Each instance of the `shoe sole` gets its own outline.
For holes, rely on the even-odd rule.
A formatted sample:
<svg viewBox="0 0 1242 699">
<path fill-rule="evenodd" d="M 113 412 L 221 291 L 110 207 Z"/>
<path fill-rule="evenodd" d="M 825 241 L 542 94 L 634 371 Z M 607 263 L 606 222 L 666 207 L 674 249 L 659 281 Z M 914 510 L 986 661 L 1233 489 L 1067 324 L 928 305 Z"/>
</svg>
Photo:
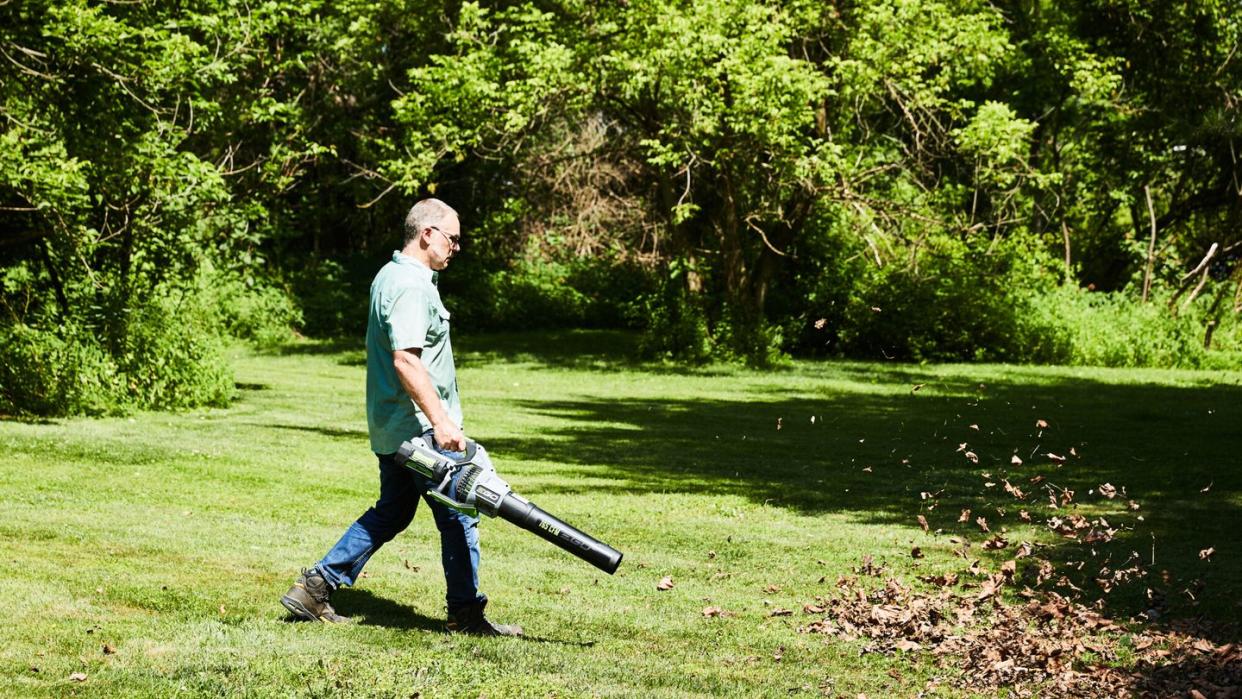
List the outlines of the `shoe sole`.
<svg viewBox="0 0 1242 699">
<path fill-rule="evenodd" d="M 306 621 L 313 621 L 323 623 L 335 623 L 328 620 L 313 613 L 298 601 L 288 596 L 283 596 L 280 601 L 285 608 L 296 617 Z"/>
</svg>

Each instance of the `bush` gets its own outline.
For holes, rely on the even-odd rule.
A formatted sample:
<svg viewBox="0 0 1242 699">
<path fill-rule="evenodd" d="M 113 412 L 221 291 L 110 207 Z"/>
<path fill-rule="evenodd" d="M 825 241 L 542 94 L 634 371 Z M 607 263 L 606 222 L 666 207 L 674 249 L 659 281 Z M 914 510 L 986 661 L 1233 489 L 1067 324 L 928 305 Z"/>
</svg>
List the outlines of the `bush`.
<svg viewBox="0 0 1242 699">
<path fill-rule="evenodd" d="M 124 412 L 128 406 L 124 377 L 119 372 L 116 364 L 91 333 L 80 327 L 69 325 L 63 326 L 54 331 L 38 329 L 22 324 L 0 328 L 0 353 L 5 359 L 0 365 L 0 411 L 22 415 L 58 416 L 79 414 L 94 415 Z"/>
<path fill-rule="evenodd" d="M 1026 304 L 1030 313 L 1028 333 L 1045 339 L 1047 356 L 1037 357 L 1043 361 L 1070 364 L 1121 367 L 1172 367 L 1197 368 L 1204 365 L 1208 354 L 1203 348 L 1203 325 L 1194 313 L 1174 317 L 1167 308 L 1167 298 L 1153 298 L 1148 304 L 1120 292 L 1094 292 L 1072 287 L 1060 287 L 1030 295 Z"/>
<path fill-rule="evenodd" d="M 259 347 L 271 347 L 289 342 L 296 338 L 294 329 L 302 325 L 302 314 L 288 294 L 280 288 L 267 283 L 245 280 L 232 275 L 214 272 L 208 268 L 199 276 L 193 289 L 188 291 L 196 297 L 195 306 L 215 315 L 220 327 L 231 337 L 249 342 Z"/>
<path fill-rule="evenodd" d="M 225 406 L 234 393 L 233 376 L 225 355 L 225 330 L 218 312 L 209 302 L 209 297 L 190 291 L 154 294 L 129 312 L 112 313 L 96 319 L 109 333 L 103 337 L 89 325 L 78 322 L 65 323 L 50 329 L 17 324 L 0 328 L 0 348 L 6 361 L 0 366 L 0 410 L 14 414 L 49 416 L 123 414 L 136 409 L 184 409 L 208 405 Z"/>
<path fill-rule="evenodd" d="M 638 298 L 631 307 L 632 321 L 645 327 L 639 343 L 639 354 L 646 358 L 670 359 L 697 364 L 712 359 L 714 346 L 704 311 L 690 299 L 680 279 L 675 274 L 664 282 L 663 287 L 658 293 L 645 294 Z"/>
<path fill-rule="evenodd" d="M 1041 348 L 1030 343 L 1024 322 L 1023 290 L 1037 283 L 1021 260 L 1022 250 L 977 252 L 948 244 L 922 257 L 916 269 L 893 265 L 880 268 L 867 264 L 857 267 L 854 288 L 839 312 L 836 332 L 841 352 L 855 356 L 922 361 L 1040 361 Z"/>
<path fill-rule="evenodd" d="M 367 320 L 367 304 L 370 282 L 386 260 L 359 255 L 338 260 L 312 258 L 290 275 L 302 332 L 313 337 L 338 337 L 347 336 L 360 337 L 364 334 Z"/>
<path fill-rule="evenodd" d="M 225 355 L 224 332 L 219 316 L 206 297 L 196 295 L 192 291 L 156 296 L 132 311 L 125 324 L 117 358 L 118 367 L 125 376 L 130 398 L 135 405 L 144 408 L 183 409 L 208 405 L 225 406 L 234 394 L 233 373 Z"/>
<path fill-rule="evenodd" d="M 512 269 L 489 272 L 462 267 L 442 277 L 442 293 L 455 317 L 463 326 L 473 329 L 525 330 L 576 327 L 612 328 L 625 326 L 635 315 L 629 308 L 638 297 L 655 286 L 650 273 L 641 268 L 608 260 L 579 260 L 572 263 L 524 263 Z"/>
</svg>

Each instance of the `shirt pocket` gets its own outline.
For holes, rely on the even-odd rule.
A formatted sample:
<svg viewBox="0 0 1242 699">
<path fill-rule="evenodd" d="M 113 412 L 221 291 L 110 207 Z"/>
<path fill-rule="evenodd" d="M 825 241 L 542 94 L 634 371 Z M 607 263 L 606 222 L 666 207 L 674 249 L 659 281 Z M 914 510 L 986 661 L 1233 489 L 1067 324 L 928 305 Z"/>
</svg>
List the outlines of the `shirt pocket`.
<svg viewBox="0 0 1242 699">
<path fill-rule="evenodd" d="M 431 310 L 431 316 L 429 320 L 427 337 L 428 345 L 435 344 L 441 341 L 449 333 L 451 313 L 441 306 L 433 306 Z"/>
</svg>

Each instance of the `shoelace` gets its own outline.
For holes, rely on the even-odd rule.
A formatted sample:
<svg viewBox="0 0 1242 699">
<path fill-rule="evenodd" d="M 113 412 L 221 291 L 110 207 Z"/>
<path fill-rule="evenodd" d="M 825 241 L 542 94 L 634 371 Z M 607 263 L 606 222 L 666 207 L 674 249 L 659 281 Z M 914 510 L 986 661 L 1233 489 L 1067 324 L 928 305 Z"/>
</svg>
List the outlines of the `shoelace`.
<svg viewBox="0 0 1242 699">
<path fill-rule="evenodd" d="M 314 600 L 321 603 L 325 603 L 329 601 L 330 591 L 325 579 L 319 574 L 303 569 L 302 574 L 304 582 L 304 587 Z M 312 583 L 311 581 L 317 579 L 319 583 Z"/>
</svg>

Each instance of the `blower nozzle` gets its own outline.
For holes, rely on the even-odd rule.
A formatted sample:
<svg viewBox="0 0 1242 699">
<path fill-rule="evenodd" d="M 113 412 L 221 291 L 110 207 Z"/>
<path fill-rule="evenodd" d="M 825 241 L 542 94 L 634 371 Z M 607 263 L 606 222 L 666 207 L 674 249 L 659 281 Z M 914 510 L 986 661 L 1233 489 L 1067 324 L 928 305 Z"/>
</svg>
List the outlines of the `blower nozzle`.
<svg viewBox="0 0 1242 699">
<path fill-rule="evenodd" d="M 623 558 L 622 553 L 545 511 L 516 493 L 498 476 L 485 449 L 472 440 L 466 440 L 467 448 L 463 458 L 455 460 L 435 450 L 421 438 L 415 438 L 403 443 L 396 455 L 396 461 L 424 476 L 431 482 L 427 492 L 432 498 L 453 509 L 473 515 L 481 513 L 491 517 L 499 517 L 533 533 L 610 574 L 614 573 Z"/>
</svg>

